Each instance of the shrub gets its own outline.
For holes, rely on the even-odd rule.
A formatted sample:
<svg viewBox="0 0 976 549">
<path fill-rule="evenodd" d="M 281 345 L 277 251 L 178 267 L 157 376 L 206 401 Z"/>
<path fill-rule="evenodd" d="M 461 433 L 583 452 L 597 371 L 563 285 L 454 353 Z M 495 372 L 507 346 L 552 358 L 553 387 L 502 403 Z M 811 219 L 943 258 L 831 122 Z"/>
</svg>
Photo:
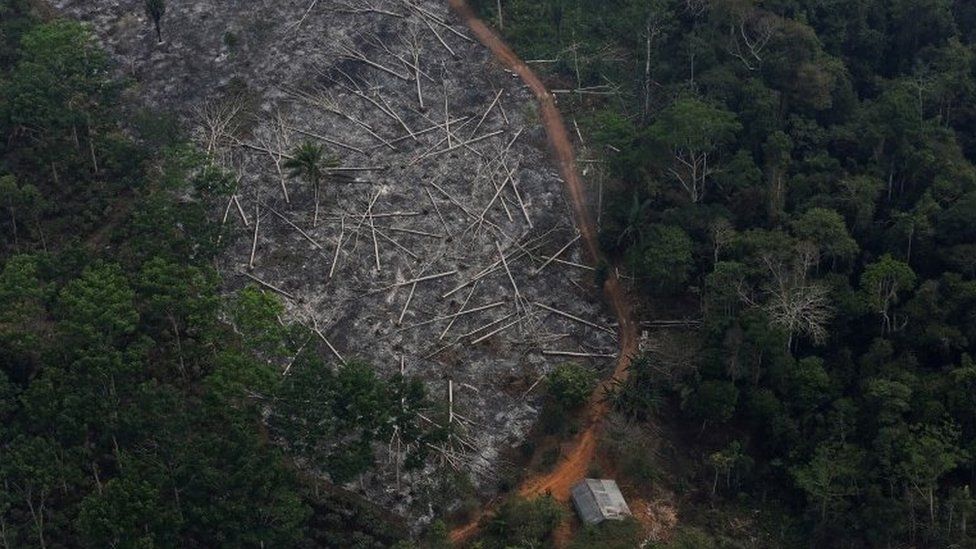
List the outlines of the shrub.
<svg viewBox="0 0 976 549">
<path fill-rule="evenodd" d="M 563 518 L 563 511 L 559 504 L 549 495 L 529 500 L 517 497 L 508 500 L 500 508 L 497 514 L 489 520 L 484 529 L 485 537 L 482 541 L 487 549 L 514 547 L 537 547 L 548 539 Z"/>
<path fill-rule="evenodd" d="M 549 376 L 548 387 L 551 398 L 564 410 L 574 410 L 580 408 L 587 400 L 595 384 L 595 376 L 592 370 L 575 363 L 568 363 L 557 366 Z"/>
</svg>

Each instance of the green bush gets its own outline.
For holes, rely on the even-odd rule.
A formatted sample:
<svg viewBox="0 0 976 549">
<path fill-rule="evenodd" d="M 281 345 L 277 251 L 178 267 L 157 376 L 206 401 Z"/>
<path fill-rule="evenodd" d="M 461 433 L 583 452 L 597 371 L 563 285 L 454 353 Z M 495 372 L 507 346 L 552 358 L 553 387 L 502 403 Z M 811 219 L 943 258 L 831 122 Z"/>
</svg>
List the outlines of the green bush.
<svg viewBox="0 0 976 549">
<path fill-rule="evenodd" d="M 532 499 L 514 497 L 503 504 L 496 515 L 485 524 L 483 541 L 485 549 L 517 547 L 537 547 L 549 539 L 552 533 L 562 520 L 564 513 L 561 506 L 549 495 Z"/>
<path fill-rule="evenodd" d="M 557 366 L 549 376 L 548 381 L 549 396 L 564 410 L 574 410 L 580 408 L 587 400 L 595 384 L 595 376 L 592 370 L 575 363 L 567 363 Z"/>
</svg>

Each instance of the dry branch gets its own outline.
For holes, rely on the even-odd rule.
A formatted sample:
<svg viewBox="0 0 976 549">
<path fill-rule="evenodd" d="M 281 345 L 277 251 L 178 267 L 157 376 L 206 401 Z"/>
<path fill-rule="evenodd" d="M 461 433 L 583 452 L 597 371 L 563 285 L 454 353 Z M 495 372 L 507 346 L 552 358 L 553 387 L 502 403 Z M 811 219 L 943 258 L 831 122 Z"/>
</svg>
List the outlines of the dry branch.
<svg viewBox="0 0 976 549">
<path fill-rule="evenodd" d="M 459 310 L 463 312 L 474 293 L 478 285 L 476 284 L 472 286 L 471 290 L 465 299 L 461 306 Z M 456 320 L 458 315 L 455 315 L 441 333 L 438 338 L 438 340 L 442 340 L 446 335 L 454 324 Z"/>
<path fill-rule="evenodd" d="M 344 365 L 347 364 L 345 360 L 332 344 L 320 330 L 317 326 L 317 322 L 313 319 L 313 330 L 322 340 L 327 346 L 334 355 L 339 359 L 340 363 Z"/>
<path fill-rule="evenodd" d="M 363 154 L 367 153 L 360 148 L 324 136 L 313 132 L 292 126 L 288 126 L 289 129 L 310 137 L 320 140 L 328 144 Z"/>
<path fill-rule="evenodd" d="M 504 90 L 500 88 L 494 99 L 480 119 L 476 126 L 469 134 L 469 138 L 473 137 L 484 122 L 487 117 L 494 108 L 498 102 Z"/>
<path fill-rule="evenodd" d="M 471 344 L 477 344 L 513 326 L 521 321 L 518 317 L 517 319 L 494 330 L 472 341 Z"/>
<path fill-rule="evenodd" d="M 562 356 L 586 358 L 615 358 L 618 356 L 613 353 L 598 353 L 578 352 L 551 350 L 543 350 L 541 354 L 548 356 Z"/>
<path fill-rule="evenodd" d="M 563 317 L 602 331 L 615 335 L 617 334 L 609 327 L 599 325 L 576 316 L 535 301 L 533 304 L 543 309 Z"/>
<path fill-rule="evenodd" d="M 297 231 L 306 239 L 317 249 L 322 249 L 322 246 L 303 230 L 288 219 L 285 216 L 269 206 L 265 205 L 272 213 L 282 220 L 291 227 Z"/>
<path fill-rule="evenodd" d="M 259 204 L 256 200 L 255 205 L 255 225 L 254 227 L 252 243 L 248 266 L 252 271 L 254 267 L 254 262 L 257 246 L 259 233 L 260 219 Z"/>
<path fill-rule="evenodd" d="M 498 135 L 504 133 L 506 130 L 498 130 L 488 134 L 456 144 L 447 148 L 443 149 L 424 155 L 419 159 L 424 159 L 454 151 L 455 150 L 462 147 L 466 147 L 473 144 Z"/>
<path fill-rule="evenodd" d="M 299 301 L 296 297 L 284 290 L 262 280 L 254 276 L 249 273 L 241 273 L 245 276 L 256 282 L 262 286 L 273 291 L 278 293 L 294 301 Z"/>
<path fill-rule="evenodd" d="M 410 292 L 404 305 L 402 309 L 399 317 L 396 323 L 397 326 L 401 325 L 404 317 L 406 313 L 413 298 L 417 286 L 416 282 L 411 285 Z"/>
<path fill-rule="evenodd" d="M 332 263 L 330 268 L 329 275 L 330 280 L 333 276 L 337 263 L 342 244 L 345 231 L 345 216 L 342 216 L 340 223 L 340 233 L 337 241 L 336 248 Z"/>
<path fill-rule="evenodd" d="M 247 217 L 244 212 L 239 200 L 238 196 L 233 194 L 233 200 L 241 217 L 245 227 L 249 227 L 250 225 Z"/>
<path fill-rule="evenodd" d="M 359 61 L 388 74 L 405 81 L 409 81 L 410 77 L 402 74 L 390 68 L 373 61 L 370 59 L 363 53 L 346 44 L 340 44 L 339 46 L 347 58 Z"/>
<path fill-rule="evenodd" d="M 578 232 L 577 235 L 568 243 L 564 246 L 551 257 L 546 260 L 541 266 L 532 273 L 533 277 L 541 273 L 543 269 L 553 261 L 555 260 L 570 247 L 577 241 L 582 237 Z"/>
</svg>

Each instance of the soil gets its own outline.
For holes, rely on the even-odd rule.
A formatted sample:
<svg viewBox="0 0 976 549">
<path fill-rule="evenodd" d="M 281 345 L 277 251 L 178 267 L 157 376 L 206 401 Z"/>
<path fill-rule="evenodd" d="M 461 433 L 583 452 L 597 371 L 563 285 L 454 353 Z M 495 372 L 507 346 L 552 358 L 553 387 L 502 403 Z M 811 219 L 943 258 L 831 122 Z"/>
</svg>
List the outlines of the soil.
<svg viewBox="0 0 976 549">
<path fill-rule="evenodd" d="M 571 487 L 586 475 L 598 452 L 598 434 L 609 407 L 604 398 L 605 392 L 614 382 L 625 379 L 632 356 L 636 353 L 638 344 L 638 330 L 626 295 L 617 277 L 612 272 L 604 284 L 604 294 L 618 322 L 619 353 L 614 372 L 592 394 L 584 412 L 584 427 L 572 441 L 553 471 L 527 478 L 518 489 L 519 494 L 527 497 L 550 494 L 560 502 L 568 503 Z M 552 95 L 537 75 L 505 43 L 501 38 L 476 16 L 465 0 L 449 0 L 450 7 L 457 13 L 480 42 L 490 50 L 497 60 L 516 73 L 532 91 L 539 103 L 542 122 L 547 132 L 549 145 L 573 209 L 576 225 L 582 236 L 590 261 L 595 263 L 602 260 L 597 238 L 597 231 L 590 215 L 586 192 L 576 164 L 572 141 Z M 462 543 L 477 532 L 479 518 L 454 530 L 451 535 L 453 543 Z M 563 545 L 567 541 L 566 526 L 562 525 L 556 542 Z"/>
</svg>

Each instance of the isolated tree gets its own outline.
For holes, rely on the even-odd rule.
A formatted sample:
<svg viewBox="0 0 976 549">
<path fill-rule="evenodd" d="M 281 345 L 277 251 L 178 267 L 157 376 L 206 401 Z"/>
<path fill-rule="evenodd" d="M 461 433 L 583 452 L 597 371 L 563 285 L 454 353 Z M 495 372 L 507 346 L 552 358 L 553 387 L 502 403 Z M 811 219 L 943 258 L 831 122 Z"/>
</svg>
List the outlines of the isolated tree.
<svg viewBox="0 0 976 549">
<path fill-rule="evenodd" d="M 303 177 L 312 187 L 314 196 L 314 205 L 313 227 L 317 224 L 320 200 L 320 184 L 326 174 L 326 169 L 338 167 L 338 159 L 334 157 L 326 157 L 321 146 L 305 141 L 292 152 L 292 157 L 284 163 L 284 167 L 289 170 L 289 176 L 293 178 Z"/>
<path fill-rule="evenodd" d="M 145 10 L 146 14 L 153 22 L 156 31 L 158 42 L 162 44 L 161 31 L 161 21 L 166 9 L 165 0 L 146 0 L 145 5 Z"/>
<path fill-rule="evenodd" d="M 648 129 L 650 137 L 665 146 L 671 154 L 672 161 L 667 170 L 681 185 L 692 203 L 699 203 L 705 194 L 707 179 L 717 171 L 715 156 L 722 146 L 731 140 L 741 127 L 735 114 L 731 112 L 694 98 L 680 99 L 660 113 L 657 120 Z"/>
<path fill-rule="evenodd" d="M 913 270 L 905 263 L 895 260 L 889 254 L 885 254 L 877 261 L 867 266 L 861 277 L 860 282 L 861 289 L 868 303 L 882 318 L 882 330 L 886 332 L 892 329 L 891 306 L 898 303 L 900 293 L 914 288 L 916 283 L 916 276 Z"/>
<path fill-rule="evenodd" d="M 564 410 L 575 410 L 585 403 L 592 390 L 595 379 L 594 373 L 590 369 L 575 363 L 565 363 L 557 366 L 549 376 L 548 380 L 549 394 Z"/>
</svg>

